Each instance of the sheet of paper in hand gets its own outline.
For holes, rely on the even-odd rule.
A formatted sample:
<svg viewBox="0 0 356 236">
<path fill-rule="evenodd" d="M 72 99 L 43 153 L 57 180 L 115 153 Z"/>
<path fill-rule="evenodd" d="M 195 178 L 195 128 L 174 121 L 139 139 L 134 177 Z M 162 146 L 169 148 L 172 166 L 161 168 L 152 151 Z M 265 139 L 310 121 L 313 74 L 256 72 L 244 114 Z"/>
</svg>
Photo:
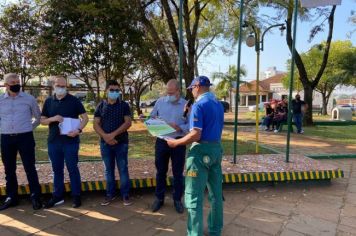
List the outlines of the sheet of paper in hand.
<svg viewBox="0 0 356 236">
<path fill-rule="evenodd" d="M 72 131 L 79 129 L 80 125 L 80 119 L 67 118 L 63 118 L 63 122 L 62 122 L 59 124 L 60 132 L 61 135 L 66 135 Z"/>
<path fill-rule="evenodd" d="M 157 119 L 149 119 L 144 122 L 145 126 L 146 126 L 149 133 L 153 136 L 162 136 L 175 132 L 175 129 L 173 128 L 169 125 L 163 120 L 159 119 L 155 118 Z"/>
</svg>

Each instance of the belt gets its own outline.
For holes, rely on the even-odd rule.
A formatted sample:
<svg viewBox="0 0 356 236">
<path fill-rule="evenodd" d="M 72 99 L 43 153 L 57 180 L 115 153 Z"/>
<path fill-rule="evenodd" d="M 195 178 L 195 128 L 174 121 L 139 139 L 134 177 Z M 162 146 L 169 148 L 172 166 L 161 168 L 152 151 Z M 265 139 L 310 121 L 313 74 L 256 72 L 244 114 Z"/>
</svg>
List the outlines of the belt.
<svg viewBox="0 0 356 236">
<path fill-rule="evenodd" d="M 204 144 L 220 144 L 220 141 L 211 141 L 199 140 L 201 141 L 197 141 L 197 143 Z"/>
<path fill-rule="evenodd" d="M 29 132 L 21 133 L 5 134 L 1 134 L 2 136 L 9 137 L 14 137 L 27 134 L 32 133 L 32 131 Z"/>
</svg>

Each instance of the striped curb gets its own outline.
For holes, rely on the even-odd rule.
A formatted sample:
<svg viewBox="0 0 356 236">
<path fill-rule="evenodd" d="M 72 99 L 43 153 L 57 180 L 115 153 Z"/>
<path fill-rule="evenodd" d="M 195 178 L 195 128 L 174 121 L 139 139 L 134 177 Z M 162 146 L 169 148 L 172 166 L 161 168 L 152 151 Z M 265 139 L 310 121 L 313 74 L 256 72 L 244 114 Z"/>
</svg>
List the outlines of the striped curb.
<svg viewBox="0 0 356 236">
<path fill-rule="evenodd" d="M 329 180 L 337 178 L 343 178 L 345 173 L 340 169 L 335 170 L 327 170 L 301 171 L 279 172 L 266 172 L 244 173 L 235 173 L 223 174 L 223 183 L 244 183 L 267 182 L 284 182 L 295 181 L 318 180 Z M 106 189 L 106 181 L 87 181 L 81 183 L 81 188 L 83 192 L 92 191 L 101 191 Z M 156 178 L 146 178 L 144 179 L 131 179 L 131 187 L 135 189 L 155 187 L 156 185 Z M 47 183 L 45 184 L 41 184 L 41 189 L 42 193 L 53 193 L 53 183 Z M 20 185 L 17 192 L 22 195 L 30 194 L 29 185 Z M 0 196 L 6 195 L 6 191 L 5 186 L 0 186 Z M 65 191 L 70 193 L 70 184 L 65 182 Z M 173 182 L 173 178 L 169 177 L 167 180 L 167 185 L 171 186 Z M 120 188 L 120 184 L 119 181 L 116 181 L 117 187 Z"/>
</svg>

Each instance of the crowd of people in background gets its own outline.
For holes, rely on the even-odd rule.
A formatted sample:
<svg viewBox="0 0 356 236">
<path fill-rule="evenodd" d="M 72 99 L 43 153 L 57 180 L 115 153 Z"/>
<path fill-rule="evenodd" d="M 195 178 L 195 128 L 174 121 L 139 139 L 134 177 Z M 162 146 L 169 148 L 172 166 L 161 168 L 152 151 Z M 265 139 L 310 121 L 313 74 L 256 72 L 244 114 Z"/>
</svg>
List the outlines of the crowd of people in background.
<svg viewBox="0 0 356 236">
<path fill-rule="evenodd" d="M 272 100 L 264 105 L 265 111 L 265 115 L 263 119 L 262 125 L 265 127 L 265 131 L 269 131 L 277 133 L 279 132 L 282 124 L 287 122 L 288 116 L 288 101 L 286 98 L 282 100 Z M 292 107 L 293 121 L 297 129 L 297 133 L 302 134 L 304 132 L 302 128 L 302 124 L 303 114 L 307 108 L 305 102 L 300 99 L 300 95 L 298 93 L 292 101 Z"/>
</svg>

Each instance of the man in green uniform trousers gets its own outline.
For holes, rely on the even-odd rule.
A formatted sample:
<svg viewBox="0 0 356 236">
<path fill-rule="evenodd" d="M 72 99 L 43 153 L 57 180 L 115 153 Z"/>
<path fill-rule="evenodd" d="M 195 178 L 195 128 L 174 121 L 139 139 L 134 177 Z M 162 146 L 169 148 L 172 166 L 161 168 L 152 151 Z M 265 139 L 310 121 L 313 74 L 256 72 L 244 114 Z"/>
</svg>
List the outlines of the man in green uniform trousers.
<svg viewBox="0 0 356 236">
<path fill-rule="evenodd" d="M 223 128 L 224 114 L 222 105 L 209 90 L 211 83 L 207 76 L 199 76 L 193 80 L 188 89 L 191 89 L 193 95 L 196 101 L 192 107 L 190 115 L 190 132 L 182 138 L 173 140 L 166 141 L 170 147 L 175 147 L 181 145 L 186 145 L 192 143 L 186 162 L 185 193 L 185 203 L 188 213 L 187 234 L 190 236 L 199 236 L 203 235 L 203 204 L 205 187 L 207 187 L 209 192 L 209 200 L 211 208 L 208 218 L 208 224 L 209 236 L 220 236 L 223 226 L 222 171 L 221 166 L 222 156 L 221 137 Z"/>
</svg>

